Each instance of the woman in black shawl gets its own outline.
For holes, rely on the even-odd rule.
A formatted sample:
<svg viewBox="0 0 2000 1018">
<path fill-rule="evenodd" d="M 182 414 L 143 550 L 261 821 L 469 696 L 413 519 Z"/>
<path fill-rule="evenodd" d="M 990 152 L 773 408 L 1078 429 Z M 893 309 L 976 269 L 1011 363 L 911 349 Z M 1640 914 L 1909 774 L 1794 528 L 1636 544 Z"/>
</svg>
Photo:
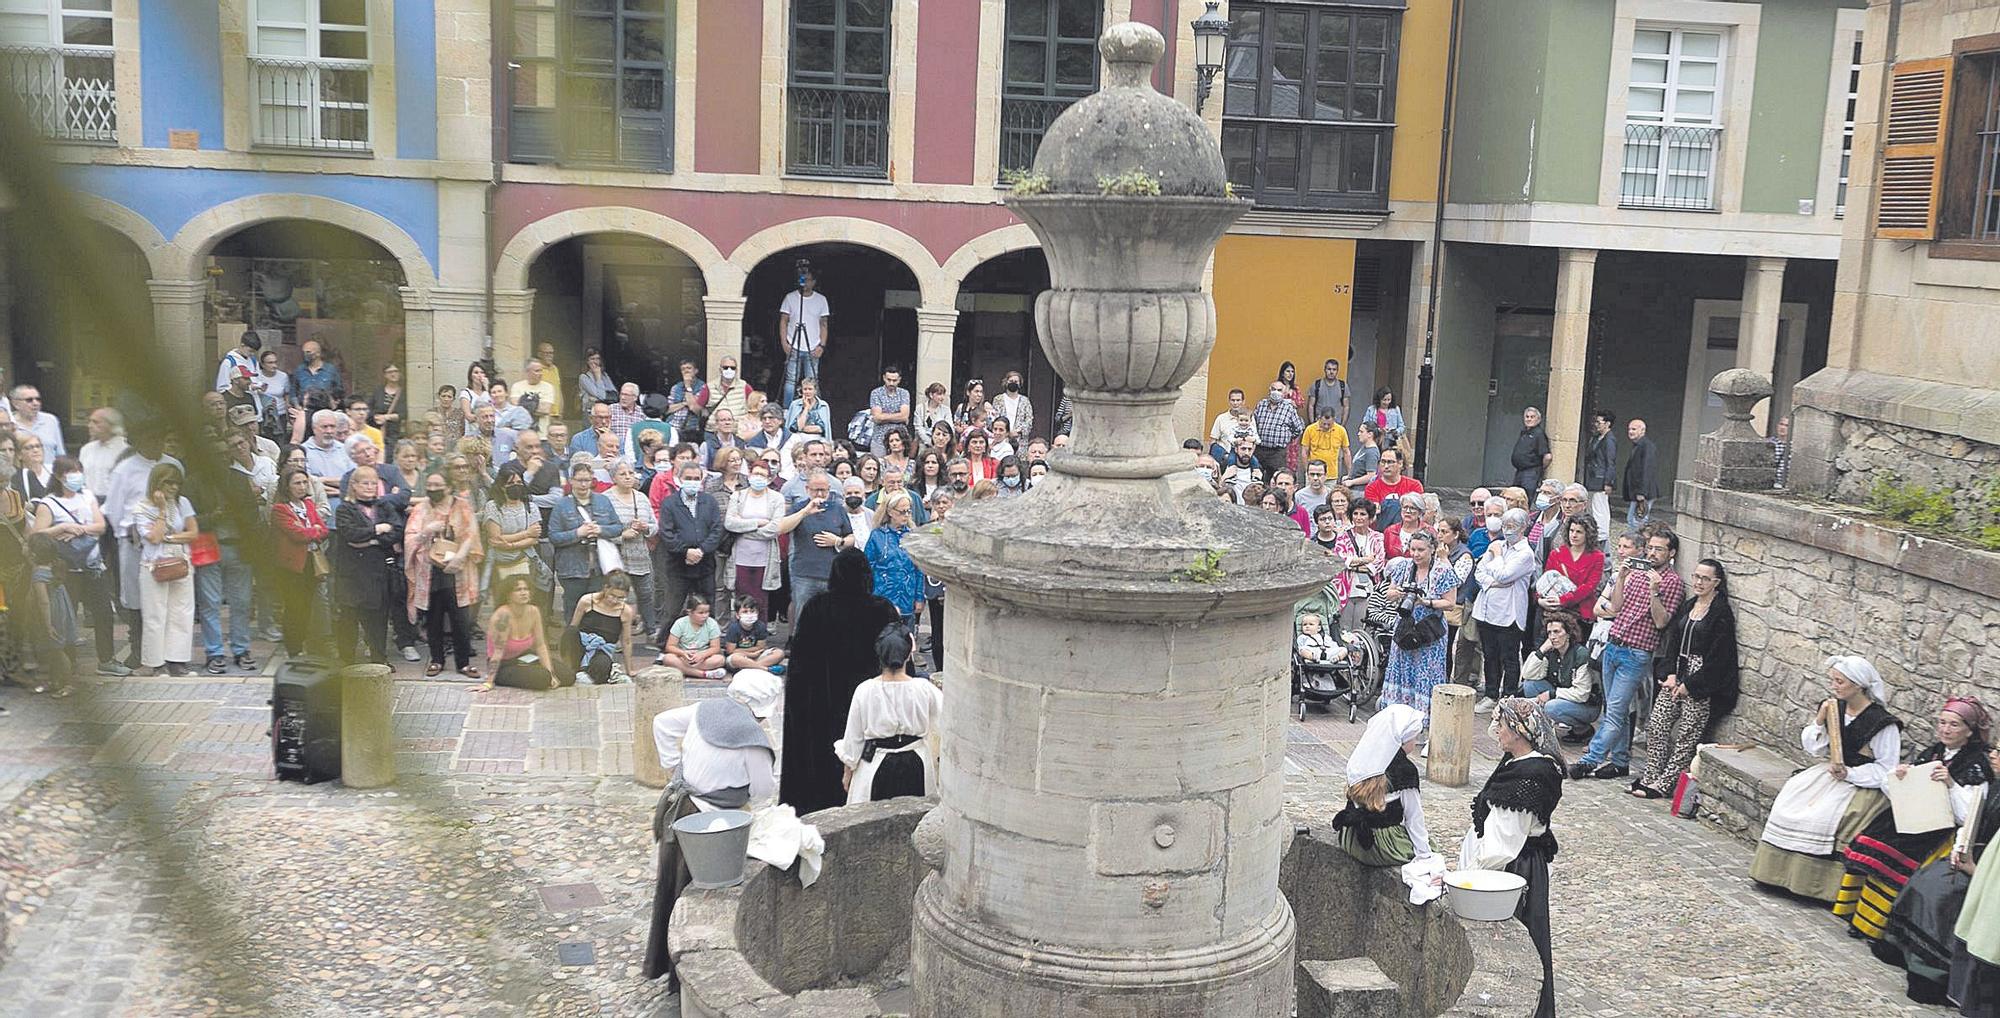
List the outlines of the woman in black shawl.
<svg viewBox="0 0 2000 1018">
<path fill-rule="evenodd" d="M 399 547 L 403 541 L 405 519 L 394 503 L 380 499 L 380 481 L 373 467 L 360 466 L 349 477 L 349 497 L 341 502 L 334 516 L 337 537 L 333 542 L 336 643 L 341 660 L 350 660 L 358 633 L 367 663 L 387 662 L 387 640 L 391 611 L 401 607 L 400 591 L 392 591 L 391 583 L 401 572 Z"/>
<path fill-rule="evenodd" d="M 1536 701 L 1509 697 L 1498 704 L 1493 730 L 1504 756 L 1472 803 L 1473 824 L 1462 843 L 1460 869 L 1504 870 L 1522 877 L 1528 882 L 1515 914 L 1527 929 L 1542 961 L 1543 978 L 1536 1018 L 1555 1018 L 1555 1004 L 1549 913 L 1549 863 L 1558 850 L 1551 826 L 1552 814 L 1560 800 L 1565 769 L 1554 727 Z"/>
<path fill-rule="evenodd" d="M 865 553 L 849 547 L 835 555 L 826 590 L 797 609 L 785 682 L 785 703 L 779 799 L 804 815 L 848 802 L 842 782 L 844 766 L 834 752 L 834 744 L 844 736 L 854 690 L 880 671 L 874 642 L 885 627 L 902 621 L 897 607 L 873 593 L 873 573 Z"/>
<path fill-rule="evenodd" d="M 1661 638 L 1652 671 L 1661 688 L 1648 722 L 1647 764 L 1630 787 L 1635 798 L 1658 799 L 1672 792 L 1679 774 L 1688 768 L 1708 729 L 1735 707 L 1739 692 L 1739 661 L 1736 626 L 1726 572 L 1719 560 L 1701 559 L 1690 576 L 1691 594 L 1676 607 Z"/>
<path fill-rule="evenodd" d="M 2000 835 L 2000 797 L 1989 782 L 1981 807 L 1959 831 L 1949 856 L 1925 864 L 1911 877 L 1894 903 L 1882 940 L 1873 945 L 1874 953 L 1884 961 L 1907 969 L 1907 996 L 1918 1003 L 1942 1005 L 1952 996 L 1972 1014 L 1972 1004 L 1982 999 L 1992 1007 L 1994 990 L 2000 990 L 2000 970 L 1976 964 L 1955 932 L 1977 864 Z M 1988 768 L 2000 768 L 2000 749 L 1989 749 L 1985 755 Z M 1956 982 L 1956 993 L 1948 993 L 1948 983 Z"/>
<path fill-rule="evenodd" d="M 1935 830 L 1905 833 L 1898 828 L 1893 809 L 1876 816 L 1853 840 L 1844 853 L 1846 870 L 1832 908 L 1834 915 L 1849 918 L 1855 932 L 1870 939 L 1882 937 L 1896 899 L 1919 867 L 1948 857 L 1960 824 L 1976 816 L 1985 787 L 1995 777 L 1988 760 L 1989 715 L 1977 699 L 1952 696 L 1937 715 L 1937 741 L 1894 770 L 1896 777 L 1905 778 L 1913 771 L 1946 787 L 1955 823 Z"/>
</svg>

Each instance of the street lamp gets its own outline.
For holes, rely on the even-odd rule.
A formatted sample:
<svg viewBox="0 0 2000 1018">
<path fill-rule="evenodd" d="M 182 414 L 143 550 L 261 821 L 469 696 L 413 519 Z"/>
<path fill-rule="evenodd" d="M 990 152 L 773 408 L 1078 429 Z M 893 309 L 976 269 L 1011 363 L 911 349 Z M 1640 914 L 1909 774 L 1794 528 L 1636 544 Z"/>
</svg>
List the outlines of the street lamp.
<svg viewBox="0 0 2000 1018">
<path fill-rule="evenodd" d="M 1194 34 L 1198 77 L 1196 100 L 1196 114 L 1200 113 L 1211 89 L 1213 79 L 1222 70 L 1225 45 L 1229 31 L 1229 22 L 1218 10 L 1218 0 L 1207 0 L 1205 12 L 1191 23 Z"/>
</svg>

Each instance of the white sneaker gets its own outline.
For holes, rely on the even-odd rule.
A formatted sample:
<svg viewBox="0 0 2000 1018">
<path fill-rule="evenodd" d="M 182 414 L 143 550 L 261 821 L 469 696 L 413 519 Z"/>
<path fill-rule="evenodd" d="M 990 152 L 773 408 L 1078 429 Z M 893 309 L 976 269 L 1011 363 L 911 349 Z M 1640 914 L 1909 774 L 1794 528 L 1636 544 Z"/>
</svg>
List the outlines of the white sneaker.
<svg viewBox="0 0 2000 1018">
<path fill-rule="evenodd" d="M 1475 705 L 1475 714 L 1484 715 L 1491 712 L 1497 707 L 1497 700 L 1482 695 Z"/>
<path fill-rule="evenodd" d="M 726 671 L 722 669 L 711 669 L 704 674 L 707 679 L 718 680 L 728 677 Z"/>
<path fill-rule="evenodd" d="M 403 646 L 400 651 L 401 655 L 406 662 L 416 662 L 420 660 L 420 654 L 414 646 Z"/>
<path fill-rule="evenodd" d="M 575 683 L 578 685 L 594 685 L 594 681 L 588 672 L 579 670 L 575 674 Z"/>
</svg>

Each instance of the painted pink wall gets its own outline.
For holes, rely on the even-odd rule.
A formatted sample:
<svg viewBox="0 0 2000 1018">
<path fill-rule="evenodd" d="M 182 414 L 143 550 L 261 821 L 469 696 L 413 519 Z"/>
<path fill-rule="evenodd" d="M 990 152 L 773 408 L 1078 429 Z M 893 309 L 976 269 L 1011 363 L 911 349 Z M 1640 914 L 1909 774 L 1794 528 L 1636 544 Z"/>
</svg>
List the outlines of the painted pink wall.
<svg viewBox="0 0 2000 1018">
<path fill-rule="evenodd" d="M 505 183 L 498 196 L 497 231 L 509 241 L 531 223 L 568 209 L 607 206 L 625 206 L 648 210 L 684 223 L 709 239 L 726 257 L 748 237 L 775 224 L 823 216 L 849 217 L 873 221 L 895 228 L 919 241 L 940 264 L 969 239 L 1020 221 L 998 203 L 984 204 L 860 199 L 756 193 L 589 187 L 566 185 Z"/>
<path fill-rule="evenodd" d="M 737 0 L 725 3 L 706 3 L 698 5 L 697 52 L 710 55 L 700 62 L 696 86 L 695 169 L 710 172 L 757 173 L 760 161 L 761 93 L 759 54 L 763 50 L 761 4 Z"/>
<path fill-rule="evenodd" d="M 971 113 L 975 109 L 980 21 L 980 0 L 926 0 L 919 20 L 917 46 L 919 54 L 916 93 L 916 142 L 914 179 L 920 182 L 965 184 L 973 181 L 975 121 Z"/>
</svg>

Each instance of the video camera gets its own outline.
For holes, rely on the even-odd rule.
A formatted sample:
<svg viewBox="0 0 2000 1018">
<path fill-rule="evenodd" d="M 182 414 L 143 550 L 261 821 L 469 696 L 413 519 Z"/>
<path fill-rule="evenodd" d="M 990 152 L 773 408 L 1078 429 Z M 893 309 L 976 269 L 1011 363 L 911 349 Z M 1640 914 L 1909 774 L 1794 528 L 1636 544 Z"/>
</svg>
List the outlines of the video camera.
<svg viewBox="0 0 2000 1018">
<path fill-rule="evenodd" d="M 815 275 L 810 260 L 805 258 L 797 258 L 794 263 L 796 285 L 801 291 L 807 286 L 809 277 Z"/>
</svg>

